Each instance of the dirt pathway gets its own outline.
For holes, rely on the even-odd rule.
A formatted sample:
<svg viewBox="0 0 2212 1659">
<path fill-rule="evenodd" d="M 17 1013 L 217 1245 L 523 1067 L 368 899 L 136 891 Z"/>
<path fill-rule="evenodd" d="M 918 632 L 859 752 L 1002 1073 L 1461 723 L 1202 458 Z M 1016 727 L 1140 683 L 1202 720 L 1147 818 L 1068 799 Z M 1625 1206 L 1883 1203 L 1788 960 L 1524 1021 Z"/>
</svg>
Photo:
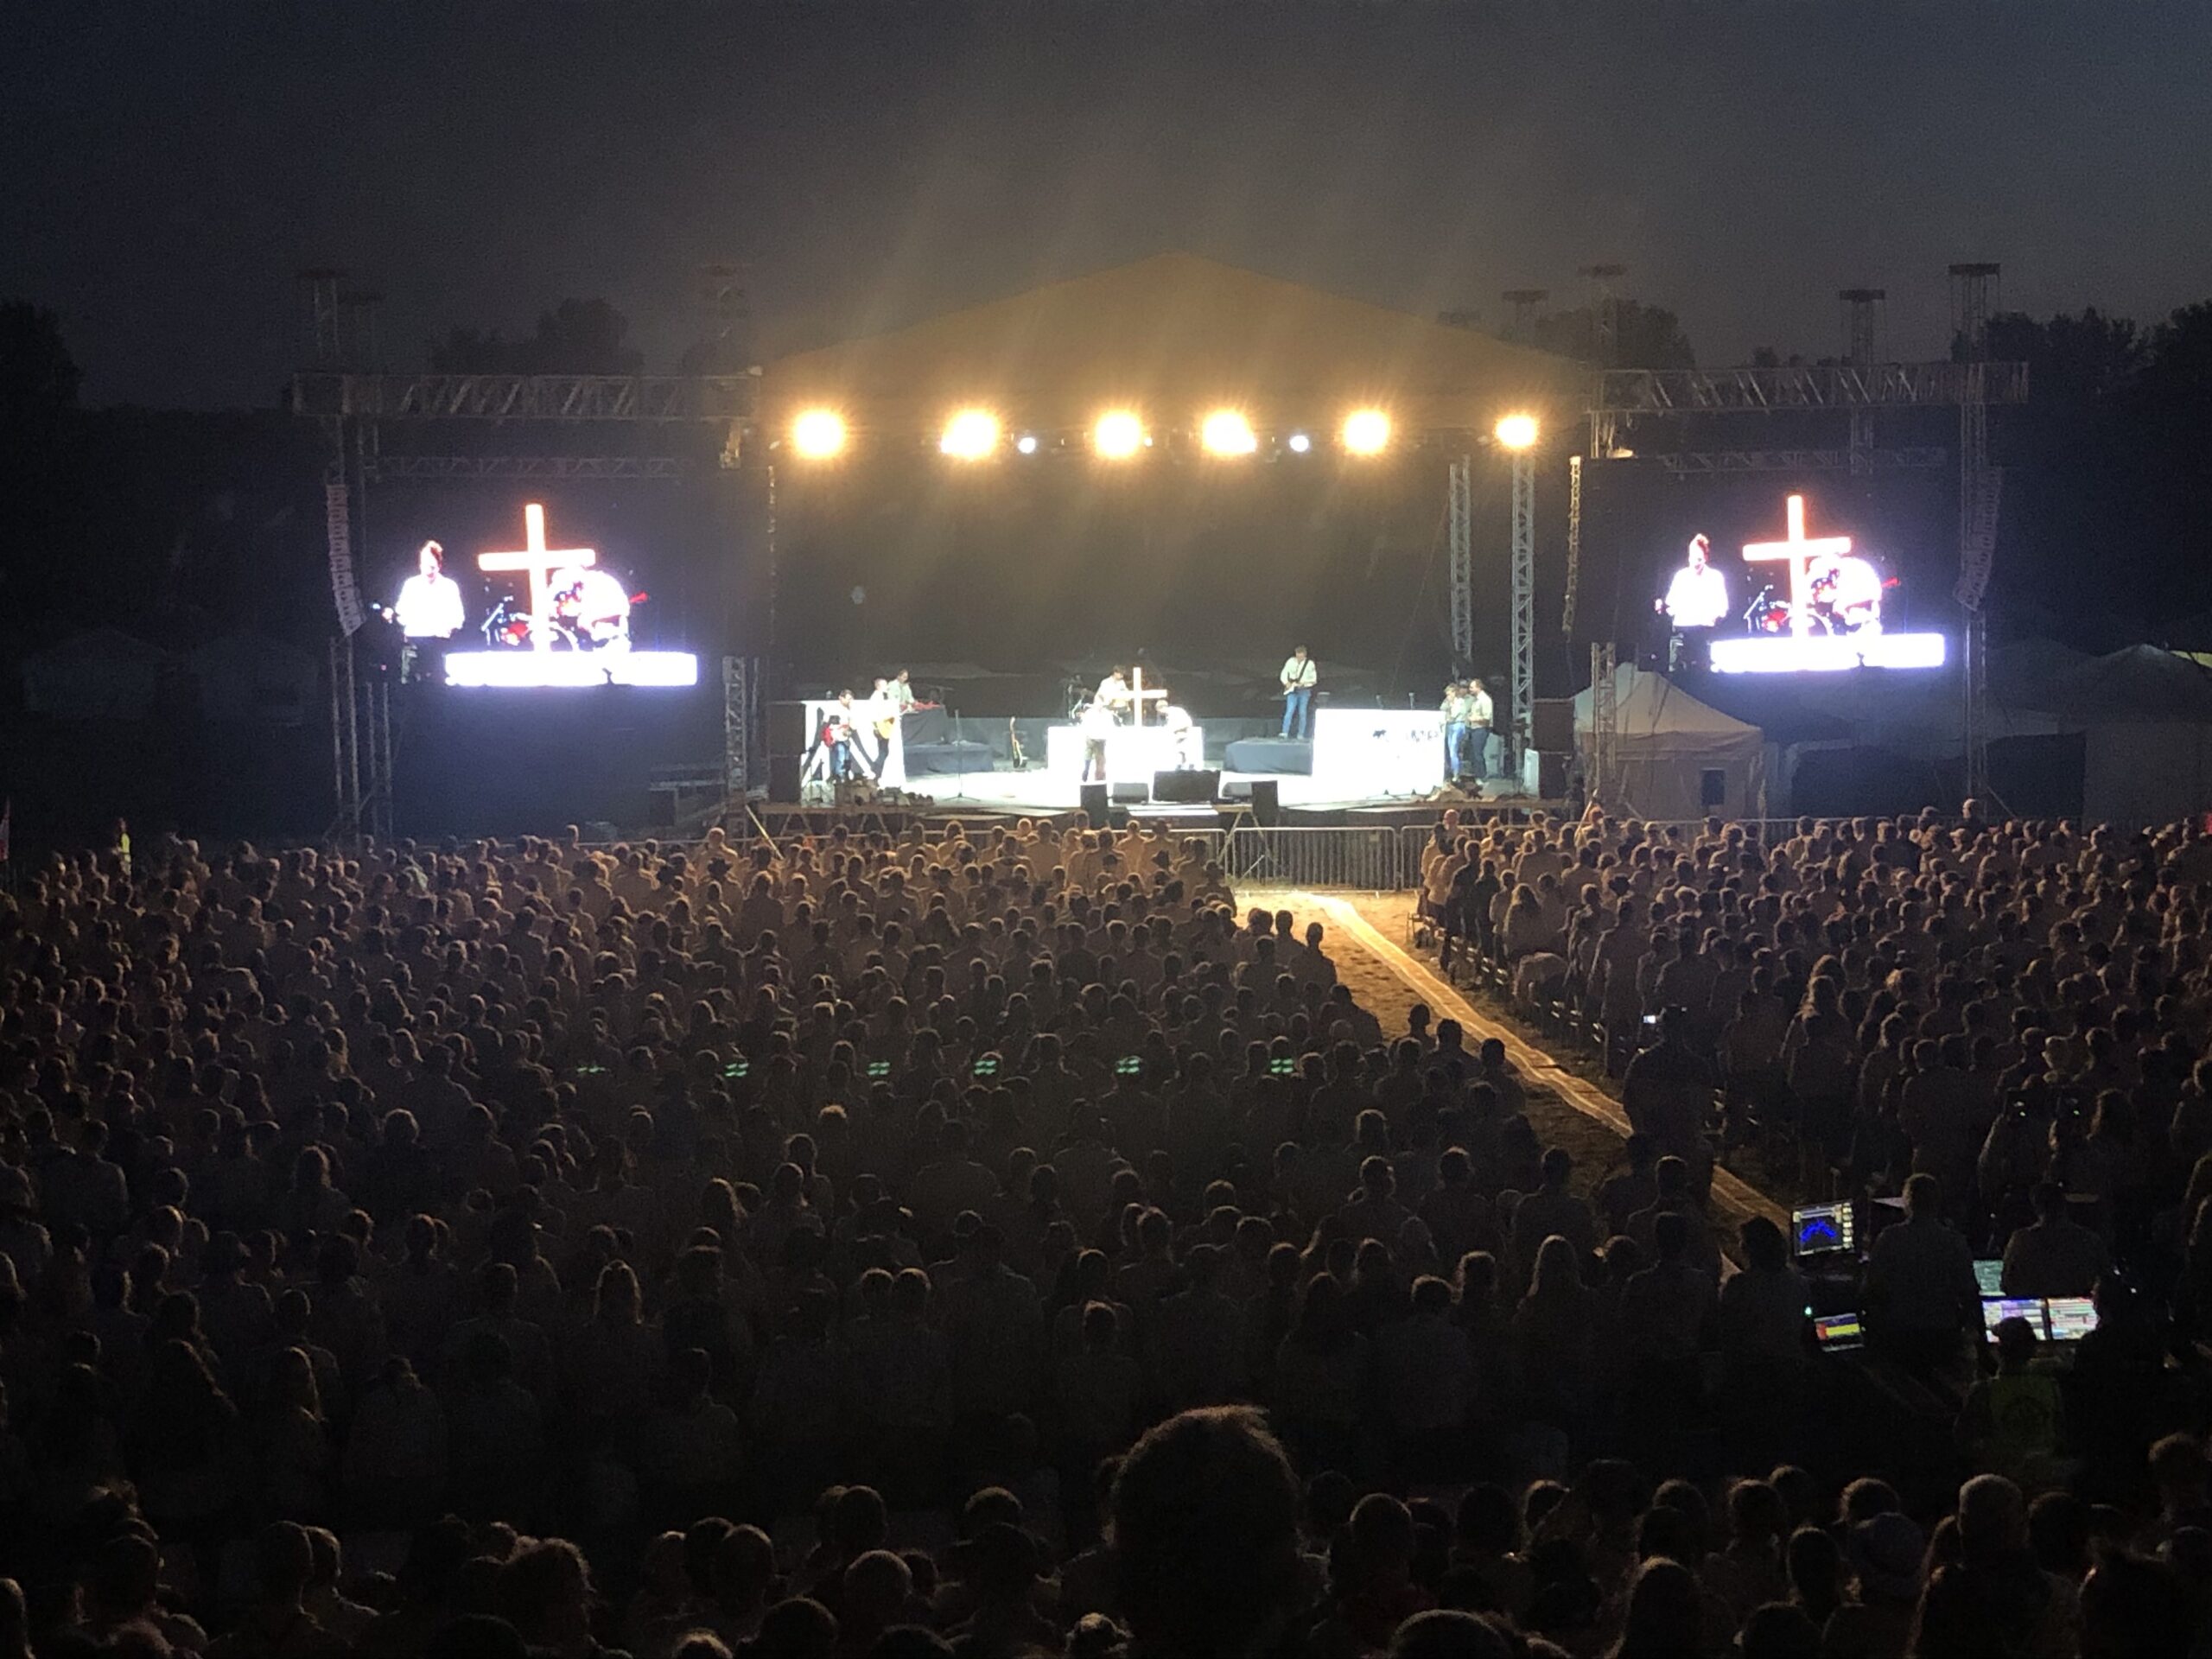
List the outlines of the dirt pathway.
<svg viewBox="0 0 2212 1659">
<path fill-rule="evenodd" d="M 1543 1144 L 1565 1146 L 1575 1159 L 1577 1188 L 1587 1191 L 1618 1166 L 1628 1127 L 1616 1098 L 1592 1078 L 1579 1075 L 1527 1039 L 1516 1026 L 1479 1007 L 1441 977 L 1429 960 L 1408 948 L 1408 925 L 1414 903 L 1412 893 L 1322 893 L 1273 887 L 1239 891 L 1240 906 L 1292 910 L 1300 932 L 1309 922 L 1319 921 L 1326 931 L 1328 952 L 1358 1001 L 1376 1015 L 1388 1037 L 1402 1033 L 1414 1004 L 1426 1004 L 1434 1018 L 1456 1018 L 1466 1031 L 1469 1046 L 1491 1036 L 1503 1040 L 1528 1092 L 1528 1116 Z M 1771 1198 L 1724 1169 L 1716 1174 L 1713 1193 L 1718 1217 L 1732 1224 L 1757 1213 L 1786 1224 L 1787 1211 Z"/>
</svg>

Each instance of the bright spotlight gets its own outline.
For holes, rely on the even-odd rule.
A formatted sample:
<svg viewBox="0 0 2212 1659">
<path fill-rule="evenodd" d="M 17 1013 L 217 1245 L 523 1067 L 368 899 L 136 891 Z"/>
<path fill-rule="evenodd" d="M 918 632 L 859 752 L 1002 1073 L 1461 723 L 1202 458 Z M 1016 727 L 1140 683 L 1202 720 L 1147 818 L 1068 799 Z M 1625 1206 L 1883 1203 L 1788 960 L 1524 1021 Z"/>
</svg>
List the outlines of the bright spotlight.
<svg viewBox="0 0 2212 1659">
<path fill-rule="evenodd" d="M 1391 425 L 1389 416 L 1381 410 L 1363 409 L 1354 411 L 1346 417 L 1342 432 L 1342 442 L 1346 451 L 1356 455 L 1375 455 L 1387 448 L 1390 437 Z"/>
<path fill-rule="evenodd" d="M 811 409 L 801 412 L 793 423 L 791 435 L 792 448 L 800 457 L 810 460 L 826 460 L 839 454 L 844 448 L 848 435 L 845 422 L 836 412 L 825 409 Z"/>
<path fill-rule="evenodd" d="M 1494 435 L 1500 445 L 1510 450 L 1523 451 L 1534 446 L 1537 441 L 1540 429 L 1537 418 L 1529 414 L 1513 414 L 1500 417 L 1494 429 Z"/>
<path fill-rule="evenodd" d="M 1031 433 L 1024 433 L 1018 439 L 1015 446 L 1020 454 L 1026 455 L 1033 454 L 1039 448 L 1039 441 L 1036 435 Z"/>
<path fill-rule="evenodd" d="M 1202 423 L 1201 441 L 1205 451 L 1217 456 L 1235 456 L 1253 454 L 1257 447 L 1257 439 L 1249 421 L 1242 413 L 1232 410 L 1220 410 L 1207 415 Z"/>
<path fill-rule="evenodd" d="M 1100 457 L 1111 460 L 1123 460 L 1132 457 L 1148 442 L 1140 417 L 1132 411 L 1116 410 L 1103 413 L 1096 423 L 1092 435 L 1094 449 Z"/>
<path fill-rule="evenodd" d="M 997 448 L 1001 433 L 998 419 L 988 411 L 976 408 L 960 410 L 948 421 L 940 442 L 940 451 L 950 457 L 969 461 L 986 460 Z"/>
<path fill-rule="evenodd" d="M 1303 432 L 1294 432 L 1287 439 L 1287 447 L 1294 453 L 1301 454 L 1307 453 L 1311 449 L 1312 441 L 1308 435 Z"/>
</svg>

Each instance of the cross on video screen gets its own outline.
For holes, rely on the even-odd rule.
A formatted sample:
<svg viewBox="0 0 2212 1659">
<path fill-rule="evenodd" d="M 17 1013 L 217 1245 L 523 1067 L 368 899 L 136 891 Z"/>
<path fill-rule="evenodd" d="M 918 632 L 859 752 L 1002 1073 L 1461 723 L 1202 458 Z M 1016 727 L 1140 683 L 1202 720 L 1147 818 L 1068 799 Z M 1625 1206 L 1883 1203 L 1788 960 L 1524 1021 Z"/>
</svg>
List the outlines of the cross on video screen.
<svg viewBox="0 0 2212 1659">
<path fill-rule="evenodd" d="M 657 597 L 640 562 L 626 548 L 601 548 L 565 530 L 547 503 L 529 501 L 504 535 L 477 529 L 469 542 L 427 539 L 416 550 L 406 574 L 394 584 L 384 613 L 403 637 L 408 677 L 469 688 L 537 688 L 604 686 L 688 687 L 698 682 L 698 658 L 680 645 L 683 631 L 675 607 Z"/>
</svg>

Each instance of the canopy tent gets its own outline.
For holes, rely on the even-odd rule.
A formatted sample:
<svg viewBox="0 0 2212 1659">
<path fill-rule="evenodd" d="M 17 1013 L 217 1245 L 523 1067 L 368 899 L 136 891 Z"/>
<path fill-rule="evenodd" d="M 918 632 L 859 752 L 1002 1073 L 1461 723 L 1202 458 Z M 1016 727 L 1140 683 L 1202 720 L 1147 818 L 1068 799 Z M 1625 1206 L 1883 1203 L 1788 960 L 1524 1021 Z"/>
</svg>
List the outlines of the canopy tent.
<svg viewBox="0 0 2212 1659">
<path fill-rule="evenodd" d="M 1761 728 L 1716 709 L 1660 676 L 1624 663 L 1616 670 L 1616 772 L 1609 785 L 1608 806 L 1638 817 L 1662 820 L 1688 820 L 1712 814 L 1738 817 L 1766 816 L 1766 742 Z M 1586 758 L 1594 728 L 1592 691 L 1586 687 L 1575 697 L 1576 738 Z"/>
<path fill-rule="evenodd" d="M 2083 662 L 2053 680 L 2041 702 L 2056 721 L 2084 733 L 2082 813 L 2088 819 L 2123 823 L 2162 823 L 2212 809 L 2212 671 L 2187 656 L 2147 645 L 2137 645 Z"/>
<path fill-rule="evenodd" d="M 969 404 L 992 408 L 1009 427 L 1083 431 L 1106 407 L 1128 406 L 1156 427 L 1189 426 L 1204 410 L 1231 404 L 1262 429 L 1307 424 L 1325 435 L 1351 408 L 1372 405 L 1388 410 L 1398 432 L 1489 428 L 1497 416 L 1516 407 L 1557 408 L 1579 388 L 1583 371 L 1568 359 L 1182 252 L 1167 252 L 883 333 L 775 359 L 764 369 L 761 405 L 772 431 L 780 432 L 798 410 L 818 404 L 837 408 L 855 429 L 933 436 L 951 410 Z"/>
</svg>

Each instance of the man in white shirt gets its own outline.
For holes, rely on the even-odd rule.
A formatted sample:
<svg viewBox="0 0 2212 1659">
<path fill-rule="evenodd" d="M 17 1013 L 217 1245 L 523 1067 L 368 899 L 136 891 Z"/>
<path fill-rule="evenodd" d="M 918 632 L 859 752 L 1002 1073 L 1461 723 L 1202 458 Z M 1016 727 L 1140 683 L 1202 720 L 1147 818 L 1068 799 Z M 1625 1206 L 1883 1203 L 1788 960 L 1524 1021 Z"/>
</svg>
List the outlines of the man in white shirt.
<svg viewBox="0 0 2212 1659">
<path fill-rule="evenodd" d="M 1494 721 L 1494 702 L 1481 680 L 1471 678 L 1467 683 L 1468 696 L 1466 712 L 1467 734 L 1466 747 L 1470 760 L 1470 771 L 1478 779 L 1493 775 L 1489 751 Z"/>
<path fill-rule="evenodd" d="M 410 640 L 448 639 L 465 625 L 465 608 L 459 585 L 442 573 L 443 550 L 435 540 L 424 543 L 418 555 L 418 573 L 404 582 L 391 611 L 405 638 Z"/>
<path fill-rule="evenodd" d="M 1111 714 L 1116 722 L 1119 723 L 1134 703 L 1129 686 L 1122 668 L 1117 665 L 1111 668 L 1095 692 L 1092 702 L 1093 708 L 1103 707 Z"/>
<path fill-rule="evenodd" d="M 1704 629 L 1716 626 L 1727 615 L 1730 605 L 1724 575 L 1709 564 L 1710 539 L 1701 532 L 1690 540 L 1686 565 L 1674 574 L 1665 597 L 1655 602 L 1655 607 L 1670 617 L 1676 629 Z"/>
<path fill-rule="evenodd" d="M 1285 710 L 1280 735 L 1284 738 L 1311 738 L 1312 730 L 1312 709 L 1319 668 L 1305 645 L 1298 645 L 1282 667 L 1280 680 L 1285 699 Z"/>
</svg>

